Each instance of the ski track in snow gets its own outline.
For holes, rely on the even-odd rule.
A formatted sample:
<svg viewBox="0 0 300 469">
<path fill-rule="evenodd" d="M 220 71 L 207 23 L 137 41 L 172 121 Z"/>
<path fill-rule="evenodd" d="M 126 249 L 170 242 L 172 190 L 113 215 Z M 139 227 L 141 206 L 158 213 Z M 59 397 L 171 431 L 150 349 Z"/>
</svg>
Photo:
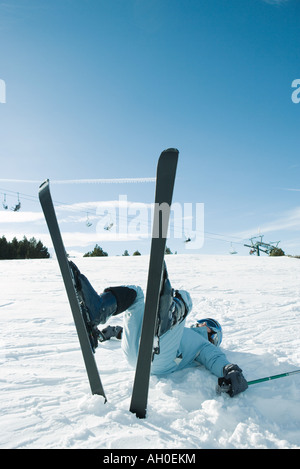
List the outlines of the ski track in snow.
<svg viewBox="0 0 300 469">
<path fill-rule="evenodd" d="M 134 374 L 121 353 L 120 342 L 112 340 L 98 346 L 96 359 L 108 401 L 105 405 L 103 398 L 91 394 L 71 313 L 56 260 L 1 261 L 0 325 L 1 329 L 0 350 L 0 448 L 103 448 L 107 449 L 142 448 L 146 449 L 251 448 L 300 448 L 300 374 L 249 386 L 247 391 L 233 398 L 225 394 L 218 396 L 215 391 L 217 378 L 201 367 L 184 370 L 167 376 L 151 377 L 147 418 L 139 420 L 129 410 Z M 224 334 L 222 346 L 229 360 L 242 368 L 247 381 L 300 368 L 300 260 L 288 258 L 182 255 L 165 257 L 173 288 L 184 288 L 190 291 L 195 306 L 187 321 L 187 326 L 199 317 L 214 317 L 222 323 Z M 145 291 L 147 278 L 149 256 L 133 257 L 81 258 L 74 260 L 100 293 L 108 285 L 139 284 Z M 121 324 L 122 317 L 114 317 L 109 324 Z"/>
</svg>

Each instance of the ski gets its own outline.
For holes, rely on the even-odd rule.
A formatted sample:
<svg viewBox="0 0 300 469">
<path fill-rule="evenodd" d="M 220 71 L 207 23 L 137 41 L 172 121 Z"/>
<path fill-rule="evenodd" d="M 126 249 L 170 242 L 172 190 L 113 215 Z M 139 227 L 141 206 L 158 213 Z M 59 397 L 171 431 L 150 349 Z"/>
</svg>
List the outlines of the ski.
<svg viewBox="0 0 300 469">
<path fill-rule="evenodd" d="M 179 152 L 175 149 L 168 149 L 161 153 L 157 166 L 154 215 L 152 237 L 145 305 L 141 336 L 132 394 L 130 408 L 130 412 L 135 413 L 138 418 L 145 418 L 146 415 L 149 385 L 151 366 L 153 354 L 153 347 L 157 322 L 157 314 L 159 303 L 159 297 L 162 280 L 167 233 L 174 186 Z"/>
<path fill-rule="evenodd" d="M 106 396 L 101 381 L 98 369 L 95 361 L 94 354 L 92 331 L 88 331 L 84 319 L 85 309 L 83 304 L 78 296 L 75 286 L 75 280 L 71 269 L 70 268 L 63 242 L 56 215 L 50 191 L 50 184 L 48 179 L 39 187 L 39 197 L 42 208 L 50 234 L 57 258 L 68 298 L 74 321 L 82 353 L 89 381 L 92 394 L 97 394 L 103 396 L 106 403 Z"/>
</svg>

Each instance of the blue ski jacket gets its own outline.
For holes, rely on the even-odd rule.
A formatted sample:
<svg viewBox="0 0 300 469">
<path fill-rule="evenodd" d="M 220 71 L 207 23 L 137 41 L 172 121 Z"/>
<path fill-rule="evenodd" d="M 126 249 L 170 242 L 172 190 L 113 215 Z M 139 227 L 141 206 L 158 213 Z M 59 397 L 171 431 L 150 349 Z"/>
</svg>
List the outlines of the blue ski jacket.
<svg viewBox="0 0 300 469">
<path fill-rule="evenodd" d="M 151 369 L 151 374 L 158 375 L 172 373 L 178 370 L 189 367 L 193 367 L 202 365 L 218 377 L 223 377 L 223 369 L 229 362 L 221 349 L 208 341 L 207 331 L 205 327 L 195 328 L 186 328 L 184 320 L 161 336 L 159 341 L 160 349 L 160 353 L 154 357 Z M 136 367 L 144 310 L 144 295 L 142 290 L 139 286 L 128 285 L 128 287 L 135 289 L 137 293 L 135 301 L 128 310 L 124 313 L 122 344 L 123 351 L 130 365 Z M 189 293 L 183 290 L 178 290 L 188 308 L 189 313 L 192 308 L 192 301 Z"/>
</svg>

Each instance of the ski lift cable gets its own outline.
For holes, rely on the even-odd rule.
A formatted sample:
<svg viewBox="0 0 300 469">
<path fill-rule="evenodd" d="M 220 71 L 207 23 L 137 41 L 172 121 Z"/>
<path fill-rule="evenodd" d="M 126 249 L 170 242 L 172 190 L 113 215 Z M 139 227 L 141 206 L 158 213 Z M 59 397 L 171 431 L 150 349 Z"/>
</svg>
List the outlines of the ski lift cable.
<svg viewBox="0 0 300 469">
<path fill-rule="evenodd" d="M 73 207 L 70 203 L 54 200 L 54 205 L 58 207 L 66 207 L 71 212 L 79 214 L 83 214 L 87 217 L 95 217 L 95 216 L 99 217 L 99 214 L 97 213 L 97 209 L 90 208 L 89 210 L 80 209 Z M 8 194 L 11 196 L 20 198 L 20 195 L 23 200 L 27 200 L 31 202 L 35 202 L 39 204 L 39 200 L 37 196 L 21 193 L 1 188 L 0 189 L 0 194 L 4 195 Z M 146 223 L 141 222 L 141 226 L 144 228 L 146 227 L 151 230 L 151 220 Z M 104 216 L 110 216 L 110 225 L 113 218 L 110 210 L 108 208 Z M 126 217 L 119 214 L 118 217 L 121 221 L 126 221 Z M 88 225 L 87 220 L 86 221 L 86 225 Z"/>
<path fill-rule="evenodd" d="M 204 234 L 207 239 L 217 240 L 222 241 L 227 243 L 231 243 L 243 245 L 243 240 L 250 238 L 239 238 L 233 235 L 228 236 L 220 233 L 211 232 L 207 231 L 201 232 L 198 230 L 193 230 L 194 235 L 199 235 Z M 58 201 L 54 201 L 55 206 L 67 207 L 71 212 L 85 214 L 86 218 L 87 216 L 86 222 L 90 223 L 89 217 L 99 216 L 96 209 L 82 210 L 72 206 L 72 204 L 65 202 Z M 0 193 L 6 199 L 6 195 L 14 196 L 18 195 L 20 201 L 20 196 L 24 200 L 26 200 L 39 203 L 39 200 L 37 196 L 27 194 L 0 188 Z M 141 221 L 140 224 L 141 228 L 151 230 L 151 220 L 144 221 L 146 222 Z M 126 215 L 122 215 L 118 214 L 118 219 L 121 221 L 126 221 L 127 218 Z M 111 214 L 108 209 L 106 216 Z"/>
<path fill-rule="evenodd" d="M 56 206 L 67 207 L 71 212 L 84 214 L 88 217 L 98 215 L 96 209 L 91 209 L 87 211 L 81 210 L 77 208 L 73 207 L 67 202 L 54 201 Z M 207 239 L 212 239 L 217 240 L 229 243 L 232 243 L 232 239 L 225 239 L 225 235 L 219 233 L 205 232 L 204 233 Z M 23 200 L 27 200 L 35 202 L 38 202 L 38 198 L 34 196 L 27 194 L 19 193 L 22 197 Z M 151 219 L 146 222 L 141 221 L 140 224 L 141 228 L 145 228 L 146 229 L 151 230 Z M 18 194 L 16 191 L 8 191 L 4 192 L 4 189 L 0 189 L 0 193 L 4 194 L 9 193 L 14 195 Z M 126 215 L 120 215 L 119 213 L 118 218 L 121 221 L 126 221 L 127 218 Z M 202 234 L 202 232 L 195 230 L 192 231 L 196 235 Z M 107 210 L 107 214 L 103 216 L 111 215 L 111 211 Z M 242 244 L 244 243 L 239 243 L 235 241 L 235 244 Z M 234 238 L 234 236 L 231 237 Z"/>
<path fill-rule="evenodd" d="M 0 189 L 0 193 L 4 196 L 9 195 L 12 197 L 18 197 L 18 202 L 20 202 L 20 197 L 24 200 L 29 200 L 27 201 L 35 202 L 39 204 L 39 200 L 37 196 L 26 194 L 1 188 Z M 63 202 L 55 201 L 54 200 L 54 204 L 57 206 L 69 206 L 69 210 L 76 213 L 82 213 L 87 214 L 85 213 L 96 215 L 97 211 L 92 209 L 90 209 L 87 213 L 87 211 L 82 209 L 82 210 L 72 207 L 71 204 Z"/>
<path fill-rule="evenodd" d="M 233 235 L 225 235 L 217 233 L 209 232 L 205 232 L 205 233 L 217 236 L 227 237 L 231 238 L 231 241 L 227 241 L 230 242 L 234 242 L 236 244 L 241 244 L 243 240 L 248 240 L 249 238 L 250 237 L 240 238 L 242 237 L 237 237 Z M 233 238 L 239 241 L 232 241 Z"/>
<path fill-rule="evenodd" d="M 79 214 L 83 214 L 87 217 L 98 216 L 97 209 L 90 208 L 89 210 L 80 209 L 73 207 L 70 203 L 58 201 L 53 201 L 55 206 L 66 207 L 71 212 Z M 37 196 L 35 196 L 5 189 L 0 188 L 0 193 L 4 196 L 9 195 L 13 197 L 17 196 L 19 201 L 21 195 L 23 200 L 27 200 L 33 202 L 35 202 L 39 204 L 39 200 Z M 109 216 L 112 221 L 112 215 L 109 208 L 104 216 Z M 122 221 L 126 220 L 126 216 L 119 215 L 119 219 Z"/>
</svg>

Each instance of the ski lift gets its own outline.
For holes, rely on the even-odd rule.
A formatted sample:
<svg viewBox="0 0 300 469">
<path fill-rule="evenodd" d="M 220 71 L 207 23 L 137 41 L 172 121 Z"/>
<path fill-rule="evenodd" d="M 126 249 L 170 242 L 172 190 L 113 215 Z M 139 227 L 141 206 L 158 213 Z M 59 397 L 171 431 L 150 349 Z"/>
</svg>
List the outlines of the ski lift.
<svg viewBox="0 0 300 469">
<path fill-rule="evenodd" d="M 109 231 L 111 230 L 114 225 L 114 220 L 111 214 L 112 213 L 106 212 L 107 213 L 106 217 L 107 215 L 108 220 L 104 226 L 104 230 Z"/>
<path fill-rule="evenodd" d="M 232 255 L 237 254 L 237 252 L 235 248 L 233 246 L 231 242 L 231 246 L 230 253 Z"/>
<path fill-rule="evenodd" d="M 271 251 L 274 249 L 278 249 L 278 245 L 280 241 L 273 242 L 271 243 L 267 243 L 263 242 L 262 237 L 263 239 L 263 235 L 261 235 L 254 237 L 250 238 L 251 245 L 247 244 L 243 245 L 250 248 L 250 255 L 254 254 L 255 252 L 259 257 L 261 252 L 270 255 Z M 255 242 L 252 240 L 256 240 L 258 237 L 260 240 Z"/>
<path fill-rule="evenodd" d="M 18 194 L 18 202 L 13 208 L 12 206 L 12 210 L 15 212 L 18 212 L 19 211 L 21 207 L 21 203 L 19 197 L 19 192 Z"/>
<path fill-rule="evenodd" d="M 8 206 L 6 202 L 6 194 L 4 194 L 4 197 L 3 204 L 2 204 L 4 209 L 7 210 L 8 210 Z"/>
<path fill-rule="evenodd" d="M 109 231 L 110 231 L 114 224 L 112 223 L 114 222 L 109 222 L 111 223 L 107 223 L 104 227 L 104 230 Z"/>
<path fill-rule="evenodd" d="M 91 223 L 88 216 L 88 212 L 87 214 L 86 225 L 88 227 L 92 226 L 92 221 Z"/>
</svg>

